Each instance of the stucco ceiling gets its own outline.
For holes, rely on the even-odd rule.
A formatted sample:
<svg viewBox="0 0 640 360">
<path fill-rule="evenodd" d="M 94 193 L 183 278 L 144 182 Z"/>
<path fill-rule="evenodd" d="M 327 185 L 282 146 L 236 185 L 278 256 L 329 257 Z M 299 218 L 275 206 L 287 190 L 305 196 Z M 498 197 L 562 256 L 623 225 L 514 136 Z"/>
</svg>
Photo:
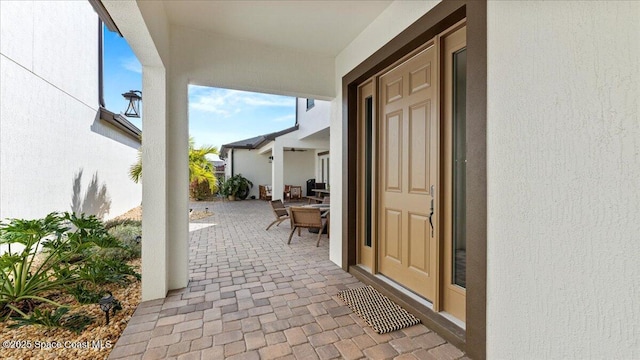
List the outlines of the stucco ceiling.
<svg viewBox="0 0 640 360">
<path fill-rule="evenodd" d="M 349 1 L 193 1 L 173 1 L 164 1 L 165 10 L 171 24 L 212 32 L 235 38 L 253 41 L 274 46 L 333 56 L 337 55 L 344 48 L 374 19 L 393 1 L 367 1 L 363 0 Z"/>
</svg>

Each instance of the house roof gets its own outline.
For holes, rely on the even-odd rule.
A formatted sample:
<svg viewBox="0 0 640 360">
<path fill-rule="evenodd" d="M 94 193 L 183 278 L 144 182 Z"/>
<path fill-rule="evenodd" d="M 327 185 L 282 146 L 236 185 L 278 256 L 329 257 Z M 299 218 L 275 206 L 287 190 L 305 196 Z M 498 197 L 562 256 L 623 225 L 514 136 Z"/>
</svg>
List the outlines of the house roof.
<svg viewBox="0 0 640 360">
<path fill-rule="evenodd" d="M 226 153 L 230 149 L 255 149 L 259 148 L 269 141 L 273 141 L 276 138 L 285 134 L 298 130 L 299 126 L 297 124 L 291 127 L 280 131 L 262 135 L 222 145 L 220 152 L 220 158 L 224 158 Z"/>
<path fill-rule="evenodd" d="M 142 133 L 140 129 L 126 119 L 123 115 L 114 113 L 100 106 L 99 115 L 101 119 L 113 125 L 121 131 L 139 141 L 140 141 Z"/>
</svg>

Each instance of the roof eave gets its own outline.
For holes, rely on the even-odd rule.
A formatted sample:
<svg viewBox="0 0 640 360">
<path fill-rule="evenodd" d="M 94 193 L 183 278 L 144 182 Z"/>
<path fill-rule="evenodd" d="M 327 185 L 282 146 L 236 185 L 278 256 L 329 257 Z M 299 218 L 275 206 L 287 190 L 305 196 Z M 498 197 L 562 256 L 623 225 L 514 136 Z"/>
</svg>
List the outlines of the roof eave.
<svg viewBox="0 0 640 360">
<path fill-rule="evenodd" d="M 122 38 L 122 35 L 113 19 L 104 6 L 101 0 L 88 0 L 89 2 L 96 12 L 101 20 L 110 31 L 118 33 Z"/>
<path fill-rule="evenodd" d="M 140 129 L 130 122 L 123 116 L 119 114 L 116 114 L 106 109 L 107 108 L 100 107 L 99 117 L 106 122 L 109 123 L 117 128 L 127 135 L 131 137 L 141 143 L 141 137 L 142 133 Z"/>
</svg>

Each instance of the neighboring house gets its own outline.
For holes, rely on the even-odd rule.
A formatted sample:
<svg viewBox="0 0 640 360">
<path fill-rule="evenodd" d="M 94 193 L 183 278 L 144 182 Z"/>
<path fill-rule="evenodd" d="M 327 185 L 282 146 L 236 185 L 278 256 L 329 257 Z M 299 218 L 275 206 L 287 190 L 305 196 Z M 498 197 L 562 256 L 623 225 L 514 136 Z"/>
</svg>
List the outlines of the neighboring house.
<svg viewBox="0 0 640 360">
<path fill-rule="evenodd" d="M 54 211 L 71 211 L 88 213 L 107 220 L 141 204 L 141 186 L 129 180 L 128 167 L 135 162 L 140 142 L 140 130 L 122 116 L 104 109 L 102 98 L 102 23 L 89 2 L 61 1 L 44 2 L 0 1 L 0 218 L 38 218 Z"/>
<path fill-rule="evenodd" d="M 381 1 L 273 2 L 103 1 L 102 19 L 120 27 L 143 66 L 145 133 L 155 140 L 142 151 L 156 177 L 146 179 L 144 201 L 155 204 L 144 216 L 143 231 L 155 242 L 143 245 L 142 297 L 146 300 L 165 297 L 169 289 L 185 287 L 189 281 L 187 195 L 188 93 L 189 84 L 265 92 L 330 101 L 331 200 L 330 260 L 415 312 L 426 324 L 474 358 L 640 358 L 638 335 L 640 272 L 638 245 L 640 209 L 640 137 L 639 114 L 640 1 L 499 1 L 465 0 L 457 1 Z M 274 144 L 273 153 L 275 163 L 288 145 Z M 274 190 L 283 186 L 273 181 Z"/>
<path fill-rule="evenodd" d="M 252 182 L 255 186 L 251 189 L 250 196 L 259 197 L 259 185 L 271 185 L 273 190 L 272 199 L 282 199 L 285 185 L 301 186 L 303 196 L 307 194 L 307 180 L 312 179 L 327 183 L 329 179 L 329 136 L 330 102 L 310 99 L 297 98 L 296 103 L 296 125 L 278 132 L 263 135 L 223 145 L 220 152 L 222 158 L 226 159 L 226 178 L 236 174 L 241 174 Z"/>
<path fill-rule="evenodd" d="M 215 175 L 217 180 L 221 181 L 225 180 L 225 162 L 222 160 L 216 160 L 211 162 L 215 171 Z"/>
</svg>

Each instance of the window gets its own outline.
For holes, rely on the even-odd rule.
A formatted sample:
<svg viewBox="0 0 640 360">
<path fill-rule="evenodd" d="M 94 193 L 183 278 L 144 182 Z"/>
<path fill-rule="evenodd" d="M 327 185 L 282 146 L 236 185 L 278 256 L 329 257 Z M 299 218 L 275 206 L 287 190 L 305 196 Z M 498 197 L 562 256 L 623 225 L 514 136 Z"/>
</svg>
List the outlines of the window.
<svg viewBox="0 0 640 360">
<path fill-rule="evenodd" d="M 314 99 L 306 99 L 306 109 L 307 111 L 314 107 L 315 106 L 315 102 Z"/>
<path fill-rule="evenodd" d="M 365 201 L 364 206 L 365 214 L 364 218 L 365 222 L 364 231 L 364 245 L 368 247 L 372 247 L 372 208 L 373 204 L 372 199 L 372 183 L 373 175 L 372 171 L 373 151 L 373 96 L 368 96 L 365 100 L 365 122 L 364 126 L 365 130 L 364 138 L 365 144 L 365 155 L 364 162 L 365 170 L 364 177 L 365 186 L 364 193 Z"/>
</svg>

